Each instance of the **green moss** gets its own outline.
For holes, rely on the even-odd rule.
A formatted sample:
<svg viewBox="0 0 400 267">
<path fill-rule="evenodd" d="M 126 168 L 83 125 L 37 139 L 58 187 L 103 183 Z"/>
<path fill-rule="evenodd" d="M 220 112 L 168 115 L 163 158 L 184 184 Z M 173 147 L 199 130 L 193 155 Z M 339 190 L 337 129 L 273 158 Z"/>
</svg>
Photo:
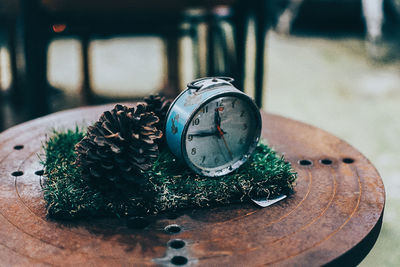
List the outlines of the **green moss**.
<svg viewBox="0 0 400 267">
<path fill-rule="evenodd" d="M 160 212 L 187 208 L 206 207 L 232 203 L 249 201 L 250 197 L 262 197 L 273 198 L 282 194 L 292 194 L 296 176 L 289 163 L 264 144 L 259 144 L 251 158 L 238 170 L 226 176 L 215 178 L 203 177 L 196 174 L 184 165 L 176 160 L 174 156 L 167 150 L 161 152 L 152 169 L 146 173 L 149 181 L 148 185 L 155 193 L 151 199 L 136 198 L 122 199 L 111 193 L 105 194 L 90 187 L 80 176 L 80 169 L 74 164 L 75 158 L 74 145 L 83 138 L 84 133 L 78 129 L 61 132 L 55 131 L 45 144 L 45 158 L 43 162 L 46 178 L 43 189 L 49 217 L 70 219 L 74 218 L 108 216 L 125 216 L 139 213 L 156 214 Z"/>
</svg>

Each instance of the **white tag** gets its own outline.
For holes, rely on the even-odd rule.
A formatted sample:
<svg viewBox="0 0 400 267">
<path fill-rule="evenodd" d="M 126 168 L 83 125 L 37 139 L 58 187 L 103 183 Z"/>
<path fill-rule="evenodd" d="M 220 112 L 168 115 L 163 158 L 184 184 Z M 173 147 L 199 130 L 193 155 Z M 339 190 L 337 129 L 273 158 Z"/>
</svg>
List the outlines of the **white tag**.
<svg viewBox="0 0 400 267">
<path fill-rule="evenodd" d="M 264 208 L 269 206 L 286 198 L 288 196 L 284 195 L 280 195 L 282 196 L 279 196 L 274 199 L 257 199 L 250 199 L 259 206 Z"/>
</svg>

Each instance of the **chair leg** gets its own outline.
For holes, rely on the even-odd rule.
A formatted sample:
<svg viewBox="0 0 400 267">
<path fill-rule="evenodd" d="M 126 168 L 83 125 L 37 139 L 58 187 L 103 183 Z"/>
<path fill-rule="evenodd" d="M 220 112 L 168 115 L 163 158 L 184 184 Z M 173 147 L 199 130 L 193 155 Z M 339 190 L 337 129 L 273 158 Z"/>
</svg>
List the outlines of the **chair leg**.
<svg viewBox="0 0 400 267">
<path fill-rule="evenodd" d="M 199 72 L 197 76 L 194 78 L 199 78 L 204 77 L 208 75 L 208 60 L 207 56 L 208 50 L 208 45 L 207 40 L 208 42 L 207 33 L 207 22 L 205 21 L 201 21 L 197 26 L 198 49 L 198 55 L 199 55 L 198 59 L 199 65 L 198 63 L 199 68 Z"/>
<path fill-rule="evenodd" d="M 214 18 L 212 14 L 208 14 L 207 19 L 207 76 L 214 76 L 215 74 L 215 52 L 214 48 L 215 42 L 214 38 L 215 28 L 215 22 Z"/>
<path fill-rule="evenodd" d="M 255 15 L 256 37 L 256 51 L 255 82 L 255 102 L 260 109 L 262 106 L 264 83 L 264 73 L 265 59 L 264 61 L 265 53 L 265 48 L 267 29 L 267 17 L 268 13 L 267 6 L 267 1 L 257 1 L 257 4 L 255 6 Z"/>
<path fill-rule="evenodd" d="M 240 90 L 244 90 L 245 68 L 246 41 L 247 28 L 247 24 L 248 10 L 246 5 L 242 3 L 244 1 L 239 1 L 239 4 L 235 7 L 233 20 L 232 21 L 234 37 L 236 57 L 236 64 L 234 70 L 234 74 L 235 84 Z"/>
<path fill-rule="evenodd" d="M 178 95 L 180 91 L 179 86 L 179 36 L 177 32 L 171 33 L 165 37 L 166 43 L 167 65 L 167 83 L 162 93 L 169 97 L 174 97 Z"/>
<path fill-rule="evenodd" d="M 19 82 L 18 76 L 17 61 L 18 60 L 17 55 L 17 39 L 16 41 L 17 35 L 16 37 L 17 31 L 17 22 L 14 20 L 9 22 L 8 27 L 8 45 L 10 57 L 10 69 L 11 73 L 12 81 L 10 89 L 10 99 L 12 103 L 17 105 L 22 103 L 22 100 L 20 96 L 22 94 L 21 89 Z"/>
<path fill-rule="evenodd" d="M 83 78 L 81 92 L 81 101 L 83 105 L 88 105 L 93 104 L 93 97 L 91 88 L 90 83 L 90 74 L 89 65 L 90 67 L 89 58 L 89 35 L 86 33 L 84 33 L 81 38 L 82 52 L 82 64 Z"/>
<path fill-rule="evenodd" d="M 217 30 L 218 44 L 220 44 L 221 56 L 222 63 L 221 75 L 230 77 L 235 78 L 236 76 L 236 72 L 237 60 L 234 47 L 231 43 L 234 38 L 232 35 L 231 31 L 226 29 L 226 28 L 231 26 L 225 19 L 221 19 L 218 24 Z"/>
<path fill-rule="evenodd" d="M 212 61 L 212 76 L 232 76 L 232 66 L 236 65 L 234 52 L 233 55 L 228 43 L 230 41 L 228 38 L 229 32 L 224 29 L 225 22 L 227 22 L 228 15 L 219 12 L 223 11 L 228 13 L 230 10 L 217 9 L 213 11 L 210 24 L 209 39 L 210 41 L 209 46 L 209 50 L 211 54 L 208 60 Z"/>
<path fill-rule="evenodd" d="M 201 74 L 200 73 L 201 68 L 200 57 L 200 52 L 199 31 L 199 22 L 196 20 L 189 20 L 188 22 L 190 27 L 189 31 L 189 35 L 192 43 L 192 53 L 194 68 L 194 77 L 198 78 Z"/>
<path fill-rule="evenodd" d="M 21 52 L 22 64 L 18 66 L 18 72 L 21 73 L 23 85 L 20 95 L 16 96 L 21 98 L 27 111 L 28 118 L 34 118 L 49 113 L 50 107 L 49 86 L 47 82 L 47 48 L 49 37 L 49 31 L 45 16 L 40 11 L 36 2 L 31 0 L 20 0 L 21 10 L 21 15 L 18 20 L 17 27 L 17 58 Z"/>
<path fill-rule="evenodd" d="M 222 23 L 223 23 L 222 19 L 217 17 L 214 21 L 215 24 L 214 29 L 214 43 L 213 47 L 214 51 L 214 75 L 217 76 L 231 76 L 229 69 L 230 69 L 229 58 L 227 58 L 228 50 L 226 43 L 226 38 L 224 30 L 223 32 Z"/>
<path fill-rule="evenodd" d="M 362 0 L 362 7 L 363 15 L 365 20 L 367 36 L 367 51 L 372 58 L 378 59 L 383 56 L 382 49 L 380 49 L 380 42 L 382 38 L 382 27 L 384 19 L 384 9 L 383 0 Z"/>
</svg>

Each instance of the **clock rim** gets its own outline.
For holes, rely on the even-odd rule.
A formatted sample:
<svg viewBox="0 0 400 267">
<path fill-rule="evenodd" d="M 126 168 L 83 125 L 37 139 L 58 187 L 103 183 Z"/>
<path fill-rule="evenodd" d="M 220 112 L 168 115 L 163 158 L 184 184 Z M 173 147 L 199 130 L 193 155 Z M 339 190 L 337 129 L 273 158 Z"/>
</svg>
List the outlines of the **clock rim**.
<svg viewBox="0 0 400 267">
<path fill-rule="evenodd" d="M 254 101 L 251 97 L 234 87 L 233 87 L 236 91 L 231 91 L 233 89 L 229 88 L 230 91 L 221 92 L 210 96 L 204 99 L 191 113 L 188 117 L 182 131 L 181 138 L 181 145 L 182 157 L 185 163 L 194 171 L 198 174 L 209 177 L 218 177 L 223 176 L 232 172 L 236 170 L 242 166 L 250 157 L 256 148 L 261 136 L 262 124 L 261 114 L 259 109 Z M 240 159 L 226 167 L 220 170 L 210 172 L 202 169 L 193 164 L 189 159 L 186 149 L 186 140 L 188 128 L 194 117 L 197 112 L 204 106 L 215 99 L 227 96 L 233 96 L 244 99 L 250 106 L 256 116 L 256 127 L 253 141 L 250 145 L 248 150 Z"/>
</svg>

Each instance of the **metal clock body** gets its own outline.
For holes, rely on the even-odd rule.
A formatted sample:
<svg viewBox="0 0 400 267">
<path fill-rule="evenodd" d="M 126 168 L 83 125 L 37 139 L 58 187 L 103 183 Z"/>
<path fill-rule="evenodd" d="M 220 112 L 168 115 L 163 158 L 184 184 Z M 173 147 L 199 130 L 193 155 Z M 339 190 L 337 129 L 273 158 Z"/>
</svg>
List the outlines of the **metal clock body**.
<svg viewBox="0 0 400 267">
<path fill-rule="evenodd" d="M 171 105 L 167 115 L 165 130 L 166 138 L 169 148 L 178 159 L 184 160 L 189 167 L 199 174 L 213 177 L 220 176 L 230 173 L 245 163 L 257 145 L 261 132 L 261 116 L 258 108 L 251 98 L 234 87 L 231 83 L 234 79 L 223 77 L 205 78 L 196 80 L 188 84 L 188 88 L 179 95 Z"/>
</svg>

